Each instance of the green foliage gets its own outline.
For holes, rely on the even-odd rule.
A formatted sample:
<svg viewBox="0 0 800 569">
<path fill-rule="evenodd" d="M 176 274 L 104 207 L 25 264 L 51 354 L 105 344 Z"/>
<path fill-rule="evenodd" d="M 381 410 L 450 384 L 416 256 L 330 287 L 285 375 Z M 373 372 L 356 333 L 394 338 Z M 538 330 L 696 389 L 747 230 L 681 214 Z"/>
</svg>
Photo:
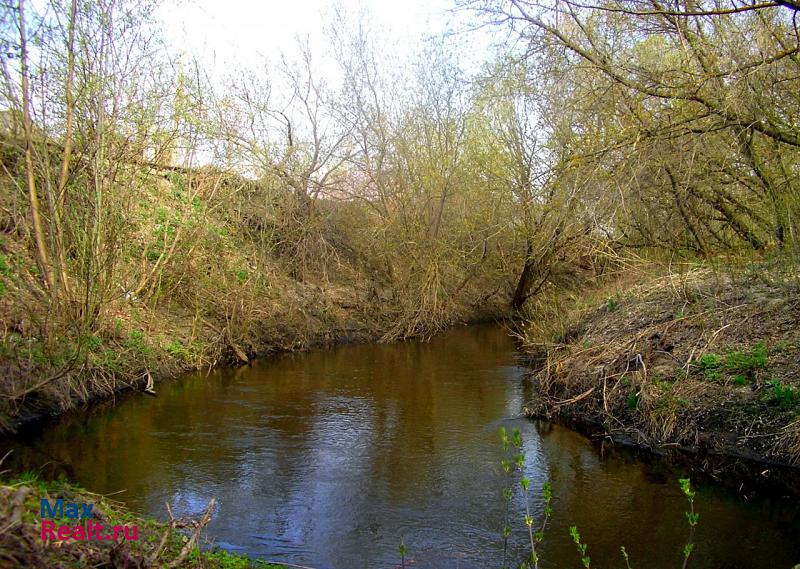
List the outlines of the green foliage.
<svg viewBox="0 0 800 569">
<path fill-rule="evenodd" d="M 85 337 L 85 345 L 87 350 L 91 351 L 95 351 L 99 350 L 102 345 L 102 341 L 101 338 L 94 334 L 90 334 Z"/>
<path fill-rule="evenodd" d="M 199 196 L 194 196 L 191 201 L 192 207 L 192 212 L 195 217 L 199 216 L 205 211 L 205 207 L 203 202 Z"/>
<path fill-rule="evenodd" d="M 755 378 L 757 372 L 765 368 L 768 362 L 768 351 L 764 342 L 759 342 L 751 350 L 735 351 L 730 351 L 723 357 L 713 353 L 705 354 L 696 361 L 695 368 L 700 371 L 705 379 L 711 381 L 719 381 L 731 376 L 736 385 L 745 385 L 749 379 Z"/>
<path fill-rule="evenodd" d="M 186 361 L 191 359 L 192 355 L 189 350 L 185 347 L 181 341 L 177 339 L 173 339 L 170 343 L 165 346 L 165 350 L 173 356 L 179 359 Z"/>
<path fill-rule="evenodd" d="M 590 569 L 591 558 L 587 555 L 588 544 L 582 543 L 580 535 L 576 526 L 571 526 L 569 531 L 573 541 L 575 543 L 581 558 L 581 562 L 584 568 Z"/>
<path fill-rule="evenodd" d="M 189 363 L 195 363 L 202 358 L 204 353 L 207 348 L 206 344 L 195 340 L 187 345 L 178 338 L 173 338 L 168 340 L 163 336 L 159 336 L 159 343 L 162 349 L 172 356 L 182 361 Z"/>
<path fill-rule="evenodd" d="M 51 363 L 51 359 L 46 353 L 40 341 L 35 338 L 25 337 L 17 333 L 10 333 L 4 340 L 2 346 L 2 353 L 5 355 L 14 355 L 21 360 L 26 360 L 29 362 L 42 365 Z M 64 350 L 67 346 L 63 345 L 59 346 Z"/>
<path fill-rule="evenodd" d="M 93 360 L 97 366 L 114 373 L 118 373 L 123 370 L 122 361 L 119 353 L 113 349 L 107 349 L 92 355 Z"/>
<path fill-rule="evenodd" d="M 184 194 L 186 190 L 186 181 L 184 175 L 178 172 L 167 172 L 166 178 L 170 181 L 173 186 L 175 195 L 180 199 Z"/>
<path fill-rule="evenodd" d="M 637 409 L 640 401 L 640 396 L 639 392 L 629 393 L 627 400 L 627 406 L 629 410 L 633 410 Z"/>
<path fill-rule="evenodd" d="M 722 358 L 716 354 L 711 353 L 705 354 L 699 358 L 697 365 L 706 380 L 715 381 L 722 378 L 722 374 L 719 369 L 722 363 Z"/>
<path fill-rule="evenodd" d="M 11 277 L 13 271 L 6 256 L 0 253 L 0 297 L 4 294 L 6 289 L 6 285 L 5 278 Z"/>
<path fill-rule="evenodd" d="M 147 343 L 145 339 L 145 333 L 141 330 L 133 330 L 129 333 L 129 337 L 125 340 L 124 344 L 126 348 L 135 354 L 143 357 L 147 359 L 153 355 L 151 347 Z"/>
<path fill-rule="evenodd" d="M 715 369 L 720 366 L 721 361 L 721 357 L 715 354 L 712 353 L 701 356 L 698 361 L 698 365 L 702 371 L 708 370 Z"/>
<path fill-rule="evenodd" d="M 522 449 L 522 438 L 520 429 L 515 428 L 512 433 L 512 442 L 513 446 L 517 449 Z M 521 466 L 523 465 L 518 465 Z"/>
<path fill-rule="evenodd" d="M 258 560 L 253 561 L 251 558 L 244 554 L 239 554 L 221 549 L 217 549 L 210 551 L 203 551 L 196 547 L 190 554 L 189 561 L 201 562 L 202 566 L 217 569 L 287 569 L 284 565 L 273 564 Z"/>
<path fill-rule="evenodd" d="M 407 550 L 406 546 L 402 537 L 401 538 L 401 539 L 399 547 L 399 551 L 401 558 L 401 567 L 404 569 L 405 567 L 405 558 L 407 551 Z"/>
<path fill-rule="evenodd" d="M 781 382 L 774 378 L 766 382 L 769 389 L 768 402 L 778 405 L 782 408 L 787 409 L 791 408 L 800 403 L 800 392 L 792 386 Z"/>
<path fill-rule="evenodd" d="M 610 297 L 607 299 L 605 307 L 608 312 L 614 312 L 618 310 L 621 304 L 620 298 L 616 296 L 614 297 Z"/>
<path fill-rule="evenodd" d="M 764 342 L 759 342 L 750 351 L 733 351 L 728 353 L 725 358 L 724 366 L 727 372 L 742 374 L 750 374 L 755 371 L 766 367 L 768 359 L 768 354 L 766 346 Z"/>
<path fill-rule="evenodd" d="M 537 528 L 530 509 L 530 499 L 529 495 L 531 480 L 522 474 L 519 481 L 520 486 L 524 495 L 525 509 L 523 521 L 527 529 L 530 546 L 530 554 L 527 561 L 523 562 L 522 567 L 531 567 L 538 569 L 539 565 L 539 559 L 537 547 L 544 538 L 545 531 L 553 513 L 552 506 L 552 485 L 548 482 L 544 483 L 541 492 L 544 504 L 542 521 Z M 500 461 L 503 472 L 509 481 L 516 471 L 522 471 L 525 463 L 525 457 L 521 432 L 518 428 L 513 429 L 510 439 L 504 426 L 500 428 L 500 435 L 503 451 L 514 453 L 513 457 L 505 457 Z M 512 531 L 509 518 L 509 508 L 513 495 L 512 486 L 508 485 L 503 488 L 501 495 L 505 506 L 505 519 L 501 534 L 503 541 L 503 561 L 502 565 L 504 569 L 508 567 L 508 544 Z"/>
<path fill-rule="evenodd" d="M 7 277 L 11 276 L 13 272 L 8 260 L 8 259 L 4 254 L 0 254 L 0 276 Z"/>
<path fill-rule="evenodd" d="M 510 504 L 513 497 L 513 492 L 511 487 L 512 471 L 512 467 L 515 463 L 510 456 L 505 456 L 501 461 L 501 467 L 506 479 L 506 484 L 502 489 L 501 494 L 504 505 L 504 523 L 501 534 L 503 541 L 503 560 L 502 565 L 503 569 L 508 569 L 508 545 L 512 530 L 510 524 Z M 514 433 L 510 439 L 507 429 L 504 426 L 500 428 L 500 436 L 503 453 L 508 453 L 513 440 L 515 448 L 518 441 L 517 433 L 518 429 L 514 429 Z M 520 435 L 519 440 L 522 440 Z"/>
<path fill-rule="evenodd" d="M 131 344 L 143 344 L 144 340 L 144 332 L 140 330 L 132 330 L 129 335 L 129 340 Z"/>
<path fill-rule="evenodd" d="M 689 535 L 688 540 L 684 548 L 683 553 L 684 557 L 683 568 L 687 567 L 688 561 L 695 547 L 693 540 L 696 527 L 699 521 L 699 514 L 694 511 L 694 500 L 696 493 L 692 488 L 689 478 L 679 479 L 680 488 L 689 503 L 690 509 L 685 514 L 689 527 Z"/>
</svg>

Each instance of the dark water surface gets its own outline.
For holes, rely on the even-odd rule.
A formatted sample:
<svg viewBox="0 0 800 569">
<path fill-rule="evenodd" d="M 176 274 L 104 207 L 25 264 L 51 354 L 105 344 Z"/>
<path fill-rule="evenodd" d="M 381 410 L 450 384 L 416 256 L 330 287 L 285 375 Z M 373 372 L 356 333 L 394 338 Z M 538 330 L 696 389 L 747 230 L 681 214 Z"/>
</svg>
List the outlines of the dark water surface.
<svg viewBox="0 0 800 569">
<path fill-rule="evenodd" d="M 509 337 L 498 327 L 472 327 L 453 331 L 427 343 L 410 342 L 387 345 L 356 345 L 272 358 L 249 367 L 194 374 L 160 387 L 157 399 L 136 394 L 117 404 L 70 415 L 14 444 L 12 469 L 63 470 L 92 492 L 111 493 L 138 512 L 165 518 L 164 502 L 170 501 L 177 515 L 200 513 L 212 496 L 220 504 L 207 534 L 225 548 L 322 569 L 398 567 L 401 536 L 415 567 L 500 568 L 502 561 L 500 533 L 503 523 L 501 459 L 498 431 L 501 426 L 521 428 L 528 460 L 525 469 L 535 496 L 531 503 L 536 520 L 541 516 L 540 486 L 549 479 L 554 487 L 554 518 L 541 547 L 542 567 L 581 567 L 567 528 L 575 523 L 588 544 L 593 567 L 623 567 L 619 546 L 625 545 L 635 568 L 678 568 L 688 532 L 676 472 L 642 463 L 623 451 L 602 457 L 587 439 L 569 430 L 516 418 L 530 388 Z M 789 568 L 800 560 L 800 520 L 797 503 L 778 500 L 740 501 L 717 487 L 700 487 L 696 501 L 700 519 L 692 568 Z M 515 567 L 525 548 L 524 501 L 517 490 L 513 503 Z"/>
</svg>

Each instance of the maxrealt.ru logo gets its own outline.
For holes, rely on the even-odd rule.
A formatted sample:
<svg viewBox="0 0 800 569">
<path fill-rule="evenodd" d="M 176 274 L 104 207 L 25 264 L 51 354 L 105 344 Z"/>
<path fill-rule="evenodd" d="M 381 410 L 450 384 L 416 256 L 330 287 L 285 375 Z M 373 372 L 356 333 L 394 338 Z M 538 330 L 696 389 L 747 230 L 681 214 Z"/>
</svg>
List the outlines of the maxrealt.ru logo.
<svg viewBox="0 0 800 569">
<path fill-rule="evenodd" d="M 116 525 L 107 528 L 94 520 L 93 504 L 66 502 L 61 498 L 52 503 L 46 499 L 42 499 L 40 514 L 42 519 L 41 526 L 41 538 L 44 542 L 49 539 L 54 540 L 62 540 L 72 539 L 78 541 L 89 541 L 116 540 L 120 538 L 130 541 L 138 540 L 138 526 Z M 72 523 L 65 523 L 57 524 L 55 519 L 66 520 L 72 520 Z"/>
</svg>

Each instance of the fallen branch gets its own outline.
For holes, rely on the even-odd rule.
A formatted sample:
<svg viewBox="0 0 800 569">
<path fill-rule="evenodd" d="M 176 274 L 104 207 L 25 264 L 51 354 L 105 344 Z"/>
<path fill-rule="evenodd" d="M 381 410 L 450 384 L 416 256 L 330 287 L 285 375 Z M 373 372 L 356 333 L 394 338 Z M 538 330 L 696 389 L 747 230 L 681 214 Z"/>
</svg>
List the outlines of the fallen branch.
<svg viewBox="0 0 800 569">
<path fill-rule="evenodd" d="M 216 503 L 216 501 L 213 497 L 209 502 L 207 507 L 200 521 L 196 523 L 194 531 L 189 539 L 182 549 L 178 557 L 166 566 L 172 569 L 177 568 L 185 561 L 198 539 L 201 532 L 208 523 L 210 522 L 212 513 Z"/>
<path fill-rule="evenodd" d="M 554 404 L 557 406 L 563 406 L 575 403 L 589 396 L 597 387 L 592 387 L 585 392 L 577 396 L 567 400 L 562 400 Z"/>
<path fill-rule="evenodd" d="M 143 391 L 147 394 L 155 396 L 156 394 L 154 387 L 154 381 L 151 374 L 149 370 L 146 373 L 146 384 Z"/>
<path fill-rule="evenodd" d="M 203 515 L 199 521 L 186 518 L 175 518 L 168 502 L 165 504 L 169 518 L 169 523 L 157 547 L 150 556 L 148 560 L 151 565 L 166 567 L 173 569 L 180 566 L 186 559 L 191 552 L 198 539 L 200 534 L 205 527 L 211 520 L 211 515 L 216 504 L 216 500 L 213 497 L 209 502 Z M 181 528 L 193 528 L 192 534 L 181 550 L 177 558 L 168 564 L 158 563 L 158 560 L 165 550 L 173 530 Z"/>
</svg>

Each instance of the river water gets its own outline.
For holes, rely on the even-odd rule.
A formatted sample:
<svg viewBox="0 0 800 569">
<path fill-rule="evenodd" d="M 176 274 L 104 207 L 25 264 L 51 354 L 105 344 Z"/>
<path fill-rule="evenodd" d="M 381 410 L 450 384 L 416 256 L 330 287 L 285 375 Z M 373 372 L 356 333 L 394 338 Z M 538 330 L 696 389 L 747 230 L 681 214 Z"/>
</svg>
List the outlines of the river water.
<svg viewBox="0 0 800 569">
<path fill-rule="evenodd" d="M 176 515 L 199 514 L 212 496 L 219 504 L 207 533 L 220 546 L 260 557 L 323 569 L 392 568 L 400 565 L 399 544 L 405 542 L 408 567 L 481 568 L 502 566 L 503 484 L 499 428 L 521 428 L 527 460 L 523 471 L 531 480 L 530 508 L 536 521 L 542 517 L 541 487 L 548 479 L 553 485 L 553 518 L 540 549 L 543 567 L 581 567 L 568 529 L 577 524 L 595 567 L 624 567 L 619 546 L 625 546 L 634 568 L 679 568 L 688 530 L 676 472 L 665 466 L 645 463 L 624 452 L 603 453 L 587 439 L 567 429 L 517 417 L 531 389 L 513 342 L 501 327 L 479 326 L 453 330 L 427 343 L 409 342 L 384 345 L 354 345 L 266 359 L 248 367 L 193 374 L 159 386 L 156 399 L 136 393 L 89 411 L 71 413 L 16 440 L 10 464 L 13 469 L 40 469 L 47 477 L 63 471 L 89 490 L 112 495 L 139 513 L 166 518 L 164 502 L 170 502 Z M 775 499 L 745 502 L 714 486 L 700 486 L 695 502 L 700 517 L 692 568 L 789 568 L 800 561 L 800 516 L 797 503 Z M 518 566 L 526 551 L 525 499 L 517 482 L 511 506 L 511 566 Z"/>
</svg>

